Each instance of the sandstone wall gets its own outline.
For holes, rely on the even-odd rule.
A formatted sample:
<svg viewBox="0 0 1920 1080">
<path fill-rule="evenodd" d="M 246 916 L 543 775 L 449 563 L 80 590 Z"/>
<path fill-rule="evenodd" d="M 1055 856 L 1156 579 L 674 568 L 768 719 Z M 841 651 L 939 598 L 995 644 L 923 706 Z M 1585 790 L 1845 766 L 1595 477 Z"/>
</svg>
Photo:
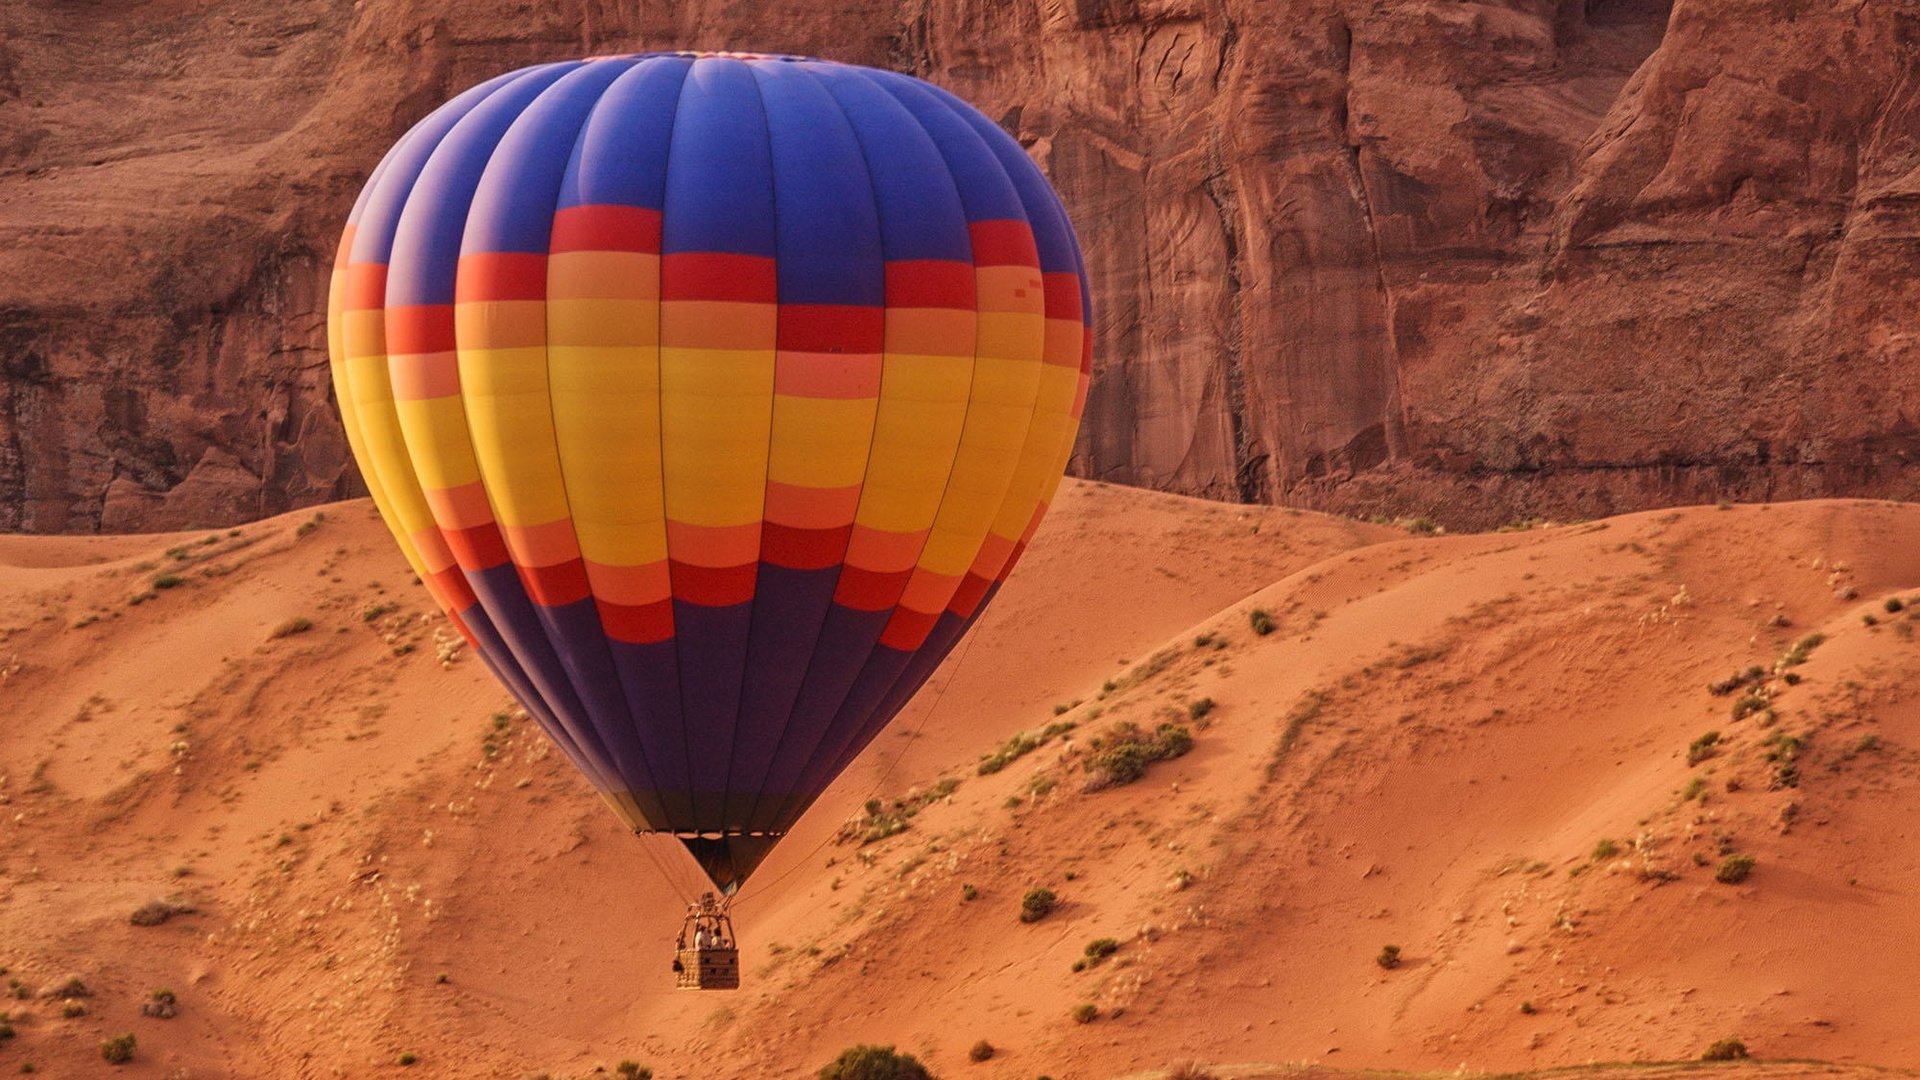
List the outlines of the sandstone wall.
<svg viewBox="0 0 1920 1080">
<path fill-rule="evenodd" d="M 450 93 L 507 67 L 578 54 L 683 47 L 786 50 L 909 70 L 954 88 L 1018 134 L 1054 177 L 1080 225 L 1096 284 L 1099 369 L 1074 467 L 1081 475 L 1196 494 L 1485 525 L 1525 515 L 1588 516 L 1663 503 L 1844 494 L 1920 497 L 1920 2 L 1898 0 L 931 0 L 616 2 L 609 0 L 44 0 L 0 6 L 0 530 L 125 530 L 222 524 L 359 492 L 330 398 L 324 356 L 324 277 L 339 225 L 364 175 L 395 136 Z"/>
</svg>

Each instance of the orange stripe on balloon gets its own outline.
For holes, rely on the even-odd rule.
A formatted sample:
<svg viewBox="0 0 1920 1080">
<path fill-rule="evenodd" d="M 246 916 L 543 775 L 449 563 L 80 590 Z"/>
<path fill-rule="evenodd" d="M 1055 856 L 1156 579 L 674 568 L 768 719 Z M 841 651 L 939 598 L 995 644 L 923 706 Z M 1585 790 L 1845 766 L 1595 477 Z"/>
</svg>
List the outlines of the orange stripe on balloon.
<svg viewBox="0 0 1920 1080">
<path fill-rule="evenodd" d="M 552 254 L 548 267 L 547 295 L 549 299 L 611 299 L 658 300 L 658 255 L 621 251 L 572 251 Z"/>
<path fill-rule="evenodd" d="M 547 344 L 547 306 L 543 299 L 533 300 L 497 300 L 461 302 L 455 306 L 456 333 L 461 347 L 477 349 L 538 347 Z"/>
<path fill-rule="evenodd" d="M 911 570 L 924 546 L 930 530 L 921 530 L 903 533 L 874 529 L 856 524 L 850 539 L 846 561 L 867 570 L 882 573 L 894 573 Z"/>
<path fill-rule="evenodd" d="M 457 396 L 461 391 L 456 351 L 446 350 L 432 353 L 397 353 L 390 356 L 388 367 L 394 398 L 399 401 L 418 401 Z"/>
<path fill-rule="evenodd" d="M 753 562 L 758 559 L 762 523 L 758 521 L 732 526 L 700 526 L 667 520 L 666 524 L 668 547 L 676 566 L 682 563 L 710 568 L 725 568 Z"/>
<path fill-rule="evenodd" d="M 840 353 L 794 352 L 783 349 L 778 356 L 774 389 L 777 394 L 818 399 L 863 399 L 878 397 L 883 359 L 879 353 Z"/>
<path fill-rule="evenodd" d="M 959 579 L 959 575 L 938 574 L 921 568 L 915 571 L 899 601 L 899 605 L 903 608 L 924 612 L 937 612 L 943 608 Z"/>
<path fill-rule="evenodd" d="M 672 347 L 723 349 L 768 349 L 776 336 L 779 310 L 777 304 L 708 300 L 668 300 L 660 303 L 661 344 Z"/>
<path fill-rule="evenodd" d="M 345 270 L 346 276 L 342 307 L 347 310 L 370 310 L 385 306 L 386 283 L 388 272 L 388 265 L 380 263 L 348 263 Z"/>
<path fill-rule="evenodd" d="M 970 359 L 974 357 L 977 338 L 977 314 L 971 310 L 962 311 L 932 308 L 889 309 L 887 315 L 886 349 L 888 353 L 962 357 Z"/>
<path fill-rule="evenodd" d="M 615 565 L 586 560 L 586 570 L 596 598 L 603 602 L 632 606 L 643 606 L 671 598 L 671 580 L 667 561 L 663 560 L 641 565 Z"/>
<path fill-rule="evenodd" d="M 555 566 L 566 562 L 579 560 L 580 552 L 571 517 L 533 525 L 502 525 L 506 542 L 517 564 L 525 568 Z"/>
<path fill-rule="evenodd" d="M 1079 366 L 1085 327 L 1077 320 L 1055 319 L 1050 314 L 1045 323 L 1042 359 L 1047 364 L 1075 368 Z"/>
<path fill-rule="evenodd" d="M 474 482 L 449 489 L 423 489 L 423 494 L 436 522 L 445 528 L 465 529 L 494 523 L 495 517 L 482 483 Z"/>
<path fill-rule="evenodd" d="M 1016 541 L 988 531 L 970 568 L 970 572 L 979 574 L 990 579 L 996 574 L 1011 551 Z"/>
<path fill-rule="evenodd" d="M 815 488 L 769 481 L 766 486 L 764 517 L 767 521 L 805 529 L 842 528 L 850 525 L 857 511 L 862 488 L 858 485 L 835 488 Z"/>
</svg>

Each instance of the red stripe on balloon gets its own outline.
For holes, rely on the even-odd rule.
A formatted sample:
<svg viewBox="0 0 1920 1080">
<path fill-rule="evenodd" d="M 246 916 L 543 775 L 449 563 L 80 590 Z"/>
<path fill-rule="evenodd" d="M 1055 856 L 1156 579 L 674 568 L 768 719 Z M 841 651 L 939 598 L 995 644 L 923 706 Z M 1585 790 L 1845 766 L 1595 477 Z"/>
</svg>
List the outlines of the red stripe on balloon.
<svg viewBox="0 0 1920 1080">
<path fill-rule="evenodd" d="M 912 573 L 912 568 L 894 572 L 878 572 L 851 565 L 844 566 L 836 587 L 834 602 L 852 609 L 869 612 L 883 610 L 896 604 L 901 596 Z"/>
<path fill-rule="evenodd" d="M 697 300 L 778 303 L 777 275 L 774 259 L 766 257 L 720 253 L 689 252 L 662 255 L 661 264 L 661 300 Z"/>
<path fill-rule="evenodd" d="M 496 526 L 489 524 L 465 529 L 443 530 L 448 547 L 462 570 L 476 571 L 494 568 L 508 561 L 508 551 Z"/>
<path fill-rule="evenodd" d="M 1006 220 L 973 221 L 968 227 L 973 247 L 974 264 L 981 266 L 1008 265 L 1039 266 L 1039 257 L 1030 226 L 1024 221 Z"/>
<path fill-rule="evenodd" d="M 662 219 L 660 211 L 638 207 L 614 205 L 585 205 L 560 209 L 555 213 L 550 244 L 550 252 L 587 251 L 610 251 L 658 253 L 661 245 Z"/>
<path fill-rule="evenodd" d="M 547 255 L 519 252 L 489 252 L 465 255 L 460 258 L 456 274 L 456 303 L 509 300 L 540 300 L 546 297 Z"/>
<path fill-rule="evenodd" d="M 803 304 L 783 304 L 779 306 L 777 347 L 783 350 L 824 353 L 879 353 L 884 346 L 885 330 L 885 310 L 879 307 L 850 305 Z"/>
<path fill-rule="evenodd" d="M 670 569 L 675 599 L 710 607 L 730 606 L 750 600 L 754 595 L 757 572 L 757 562 L 720 568 L 699 566 L 670 559 Z"/>
<path fill-rule="evenodd" d="M 385 313 L 388 355 L 404 355 L 455 351 L 457 341 L 453 305 L 418 305 L 390 308 Z"/>
<path fill-rule="evenodd" d="M 577 558 L 546 566 L 517 566 L 519 575 L 530 598 L 543 606 L 556 607 L 576 602 L 590 595 L 591 591 L 583 562 Z"/>
<path fill-rule="evenodd" d="M 1070 319 L 1079 322 L 1082 318 L 1080 279 L 1077 274 L 1069 272 L 1054 272 L 1043 275 L 1046 318 Z"/>
<path fill-rule="evenodd" d="M 926 639 L 938 620 L 938 613 L 925 613 L 906 608 L 897 608 L 879 639 L 880 645 L 903 651 L 915 651 Z"/>
<path fill-rule="evenodd" d="M 968 571 L 963 577 L 946 609 L 963 618 L 971 616 L 992 584 L 990 580 Z"/>
<path fill-rule="evenodd" d="M 948 260 L 901 260 L 887 263 L 885 269 L 885 299 L 888 307 L 949 308 L 971 310 L 975 307 L 977 282 L 974 265 Z"/>
<path fill-rule="evenodd" d="M 763 525 L 761 560 L 781 567 L 799 570 L 814 570 L 825 569 L 838 565 L 845 555 L 852 530 L 851 524 L 837 528 L 819 529 L 798 528 L 769 521 Z"/>
<path fill-rule="evenodd" d="M 599 600 L 597 604 L 603 628 L 613 639 L 634 644 L 649 644 L 667 640 L 674 636 L 674 624 L 671 598 L 644 605 L 626 605 Z"/>
</svg>

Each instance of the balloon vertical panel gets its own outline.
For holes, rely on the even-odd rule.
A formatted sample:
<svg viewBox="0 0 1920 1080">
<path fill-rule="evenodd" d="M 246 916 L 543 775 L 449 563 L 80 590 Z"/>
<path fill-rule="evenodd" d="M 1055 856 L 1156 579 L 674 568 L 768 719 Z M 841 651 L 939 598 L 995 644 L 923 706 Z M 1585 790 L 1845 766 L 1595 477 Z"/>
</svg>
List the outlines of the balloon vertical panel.
<svg viewBox="0 0 1920 1080">
<path fill-rule="evenodd" d="M 541 65 L 481 84 L 420 122 L 376 169 L 348 223 L 330 293 L 329 348 L 344 424 L 379 510 L 429 591 L 486 662 L 632 828 L 679 833 L 717 883 L 736 883 L 924 682 L 989 600 L 1031 537 L 1059 479 L 1086 392 L 1089 316 L 1080 254 L 1056 196 L 1018 145 L 958 98 L 906 76 L 791 56 L 671 53 Z"/>
</svg>

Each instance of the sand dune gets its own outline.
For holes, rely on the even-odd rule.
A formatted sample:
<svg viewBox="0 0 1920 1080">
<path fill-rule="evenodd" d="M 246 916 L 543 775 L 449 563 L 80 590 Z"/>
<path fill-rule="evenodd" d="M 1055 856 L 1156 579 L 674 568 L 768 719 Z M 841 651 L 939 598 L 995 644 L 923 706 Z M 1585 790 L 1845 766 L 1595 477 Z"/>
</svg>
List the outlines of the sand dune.
<svg viewBox="0 0 1920 1080">
<path fill-rule="evenodd" d="M 98 1075 L 100 1038 L 131 1030 L 140 1048 L 124 1076 L 381 1076 L 413 1053 L 413 1075 L 582 1075 L 631 1057 L 670 1077 L 803 1077 L 852 1041 L 896 1042 L 945 1076 L 1115 1078 L 1199 1059 L 1223 1076 L 1274 1075 L 1277 1067 L 1502 1071 L 1691 1058 L 1713 1039 L 1740 1037 L 1761 1057 L 1920 1066 L 1902 945 L 1920 931 L 1920 853 L 1907 833 L 1920 797 L 1920 622 L 1887 600 L 1920 596 L 1920 506 L 1844 501 L 1691 509 L 1506 533 L 1426 538 L 1392 527 L 1070 482 L 1029 555 L 976 634 L 758 874 L 740 903 L 746 988 L 733 994 L 675 994 L 664 966 L 692 869 L 676 849 L 629 838 L 523 719 L 432 611 L 364 502 L 213 533 L 101 538 L 0 538 L 0 795 L 0 962 L 25 986 L 0 1065 L 30 1060 L 51 1075 Z M 1087 747 L 1115 721 L 1188 725 L 1195 749 L 1125 785 L 1085 793 Z M 870 795 L 888 800 L 956 779 L 897 835 L 863 845 L 832 838 Z M 988 776 L 975 763 L 1016 731 L 1078 725 Z M 1022 894 L 1039 885 L 1058 894 L 1058 909 L 1032 925 L 1016 920 Z M 196 908 L 152 927 L 129 924 L 132 911 L 166 897 Z M 139 1002 L 161 985 L 179 995 L 177 1019 L 139 1017 Z M 74 1018 L 47 992 L 73 975 L 94 991 Z M 1744 1066 L 1757 1076 L 1841 1075 L 1827 1066 Z M 1767 675 L 1726 695 L 1707 688 L 1752 664 Z M 1714 880 L 1728 854 L 1755 858 L 1745 882 Z M 1073 964 L 1097 937 L 1119 948 L 1084 971 Z M 981 1038 L 1000 1050 L 980 1064 L 965 1054 Z"/>
</svg>

